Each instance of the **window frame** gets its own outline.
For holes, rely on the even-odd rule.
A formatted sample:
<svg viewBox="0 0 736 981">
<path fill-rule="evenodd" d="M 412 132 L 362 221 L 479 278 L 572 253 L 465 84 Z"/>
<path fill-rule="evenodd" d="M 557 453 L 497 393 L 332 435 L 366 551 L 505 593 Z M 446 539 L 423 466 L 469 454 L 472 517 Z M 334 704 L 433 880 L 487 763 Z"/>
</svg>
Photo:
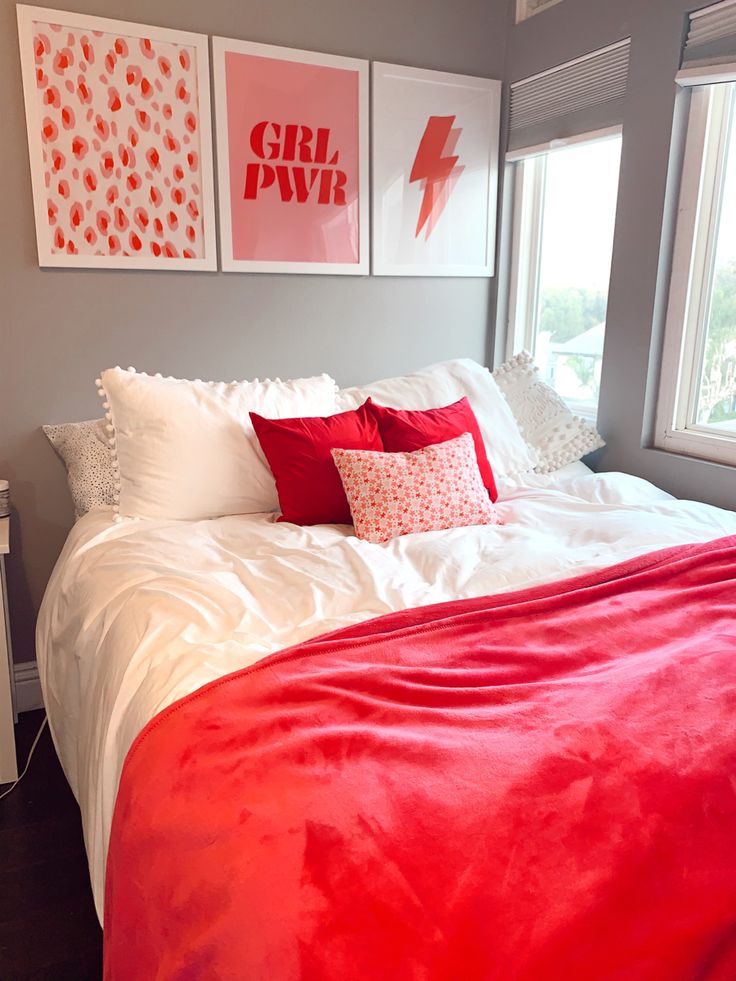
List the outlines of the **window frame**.
<svg viewBox="0 0 736 981">
<path fill-rule="evenodd" d="M 508 311 L 504 347 L 506 359 L 521 350 L 533 351 L 539 308 L 539 287 L 543 233 L 543 218 L 546 176 L 546 162 L 550 153 L 577 145 L 586 145 L 623 137 L 623 125 L 616 125 L 574 136 L 508 152 L 506 156 L 506 163 L 511 166 L 513 187 L 511 231 L 510 268 L 508 284 Z M 597 419 L 597 410 L 591 411 L 584 406 L 574 405 L 574 412 L 592 423 Z"/>
<path fill-rule="evenodd" d="M 664 333 L 653 445 L 659 449 L 714 462 L 736 465 L 736 437 L 695 422 L 703 365 L 703 348 L 707 340 L 715 267 L 714 261 L 723 202 L 726 154 L 732 126 L 736 124 L 736 85 L 726 92 L 720 86 L 736 81 L 734 77 L 719 77 L 714 81 L 702 85 L 702 75 L 692 77 L 701 84 L 690 85 L 690 99 L 679 195 L 668 302 Z"/>
</svg>

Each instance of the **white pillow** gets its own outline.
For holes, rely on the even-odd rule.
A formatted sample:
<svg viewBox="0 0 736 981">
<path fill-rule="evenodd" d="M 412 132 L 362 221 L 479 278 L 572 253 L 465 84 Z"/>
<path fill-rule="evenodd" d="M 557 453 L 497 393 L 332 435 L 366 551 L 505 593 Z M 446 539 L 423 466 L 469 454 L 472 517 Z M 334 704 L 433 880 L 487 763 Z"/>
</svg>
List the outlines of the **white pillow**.
<svg viewBox="0 0 736 981">
<path fill-rule="evenodd" d="M 74 505 L 76 518 L 80 518 L 90 510 L 112 510 L 115 501 L 114 474 L 111 456 L 106 436 L 104 419 L 42 426 L 44 433 L 66 467 L 68 484 Z"/>
<path fill-rule="evenodd" d="M 278 500 L 273 477 L 255 436 L 248 412 L 253 411 L 271 418 L 327 415 L 336 412 L 336 384 L 329 376 L 285 381 L 258 380 L 227 383 L 182 380 L 117 368 L 104 371 L 97 383 L 104 400 L 108 434 L 116 476 L 116 510 L 121 516 L 199 520 L 231 514 L 265 512 L 277 509 Z"/>
<path fill-rule="evenodd" d="M 527 443 L 538 455 L 537 473 L 549 473 L 578 460 L 585 455 L 605 445 L 595 427 L 573 414 L 561 397 L 543 381 L 529 352 L 522 352 L 497 368 L 492 374 L 510 406 Z"/>
<path fill-rule="evenodd" d="M 467 396 L 477 418 L 491 466 L 496 476 L 502 478 L 532 471 L 537 463 L 536 453 L 525 442 L 508 404 L 488 370 L 470 359 L 459 359 L 433 365 L 408 375 L 378 381 L 368 385 L 340 390 L 337 397 L 340 410 L 356 408 L 370 396 L 378 403 L 392 408 L 421 410 L 441 407 Z"/>
</svg>

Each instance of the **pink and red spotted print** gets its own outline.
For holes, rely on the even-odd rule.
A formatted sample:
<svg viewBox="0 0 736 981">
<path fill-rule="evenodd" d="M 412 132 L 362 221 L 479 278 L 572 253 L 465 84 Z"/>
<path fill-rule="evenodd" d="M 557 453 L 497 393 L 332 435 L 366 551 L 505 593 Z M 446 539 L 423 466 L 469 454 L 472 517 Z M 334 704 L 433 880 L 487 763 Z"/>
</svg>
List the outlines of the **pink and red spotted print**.
<svg viewBox="0 0 736 981">
<path fill-rule="evenodd" d="M 466 433 L 458 437 L 411 452 L 383 452 L 333 448 L 331 452 L 347 497 L 357 537 L 379 545 L 401 535 L 477 525 L 493 525 L 502 523 L 483 483 L 472 434 Z"/>
<path fill-rule="evenodd" d="M 52 234 L 52 253 L 197 259 L 205 256 L 201 175 L 196 50 L 188 46 L 35 22 L 34 39 L 37 93 L 41 106 L 43 154 L 48 223 Z"/>
</svg>

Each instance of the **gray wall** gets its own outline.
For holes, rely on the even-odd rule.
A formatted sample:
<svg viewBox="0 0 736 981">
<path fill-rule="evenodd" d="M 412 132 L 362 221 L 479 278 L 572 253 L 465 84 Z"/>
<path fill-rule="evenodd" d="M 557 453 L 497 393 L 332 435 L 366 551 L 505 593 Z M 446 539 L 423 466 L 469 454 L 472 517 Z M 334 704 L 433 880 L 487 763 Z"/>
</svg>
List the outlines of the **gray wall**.
<svg viewBox="0 0 736 981">
<path fill-rule="evenodd" d="M 102 368 L 116 364 L 188 377 L 220 378 L 300 375 L 328 371 L 344 385 L 407 370 L 454 355 L 485 359 L 495 284 L 490 280 L 394 279 L 344 277 L 39 270 L 36 258 L 14 2 L 2 0 L 0 28 L 0 116 L 3 126 L 2 233 L 0 247 L 0 475 L 9 478 L 14 506 L 9 584 L 16 660 L 32 659 L 34 616 L 49 574 L 73 518 L 61 466 L 38 428 L 43 423 L 95 417 L 100 411 L 93 380 Z M 507 0 L 249 0 L 127 0 L 84 0 L 69 6 L 87 13 L 364 58 L 501 78 L 507 25 Z"/>
<path fill-rule="evenodd" d="M 627 36 L 633 37 L 629 89 L 626 101 L 620 183 L 600 399 L 599 426 L 609 445 L 597 458 L 597 469 L 627 471 L 649 479 L 679 497 L 703 500 L 724 507 L 736 508 L 736 477 L 733 468 L 690 459 L 650 448 L 663 325 L 667 298 L 672 228 L 667 216 L 673 214 L 677 198 L 665 201 L 673 126 L 681 127 L 686 106 L 673 81 L 678 67 L 688 11 L 704 5 L 683 0 L 565 0 L 559 5 L 509 30 L 505 80 L 517 80 Z"/>
<path fill-rule="evenodd" d="M 13 2 L 1 0 L 0 115 L 4 125 L 2 237 L 0 241 L 0 475 L 10 478 L 15 506 L 10 577 L 16 660 L 31 658 L 34 616 L 48 576 L 72 519 L 62 469 L 37 428 L 42 424 L 98 415 L 93 379 L 102 367 L 117 363 L 186 376 L 221 377 L 307 374 L 327 370 L 345 385 L 448 357 L 468 356 L 483 360 L 492 343 L 496 283 L 485 280 L 344 278 L 42 270 L 37 269 Z M 734 470 L 648 449 L 667 287 L 670 223 L 663 218 L 677 90 L 674 84 L 687 10 L 703 5 L 682 0 L 568 0 L 515 28 L 511 3 L 504 0 L 281 0 L 244 4 L 226 0 L 130 2 L 123 7 L 109 0 L 90 0 L 79 7 L 86 12 L 323 51 L 515 80 L 631 34 L 633 39 L 630 87 L 625 111 L 623 155 L 600 406 L 600 426 L 609 443 L 597 461 L 602 470 L 630 470 L 679 495 L 736 507 Z"/>
</svg>

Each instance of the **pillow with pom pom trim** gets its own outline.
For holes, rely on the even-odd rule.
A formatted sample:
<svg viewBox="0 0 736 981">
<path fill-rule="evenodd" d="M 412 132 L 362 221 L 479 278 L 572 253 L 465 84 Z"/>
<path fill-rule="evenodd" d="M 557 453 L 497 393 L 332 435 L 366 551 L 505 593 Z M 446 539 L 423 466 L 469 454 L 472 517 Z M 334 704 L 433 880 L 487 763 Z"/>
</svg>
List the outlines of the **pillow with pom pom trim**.
<svg viewBox="0 0 736 981">
<path fill-rule="evenodd" d="M 593 425 L 574 415 L 557 392 L 543 381 L 531 355 L 525 351 L 516 355 L 493 371 L 493 377 L 507 400 L 525 440 L 538 457 L 536 473 L 547 474 L 579 460 L 587 454 L 605 445 L 602 438 Z"/>
<path fill-rule="evenodd" d="M 336 382 L 327 375 L 304 379 L 213 382 L 166 377 L 118 368 L 104 370 L 96 382 L 105 409 L 106 431 L 114 475 L 116 519 L 143 518 L 170 520 L 204 520 L 226 515 L 271 512 L 279 506 L 274 478 L 256 437 L 249 415 L 251 411 L 276 419 L 299 416 L 326 416 L 336 411 Z"/>
</svg>

